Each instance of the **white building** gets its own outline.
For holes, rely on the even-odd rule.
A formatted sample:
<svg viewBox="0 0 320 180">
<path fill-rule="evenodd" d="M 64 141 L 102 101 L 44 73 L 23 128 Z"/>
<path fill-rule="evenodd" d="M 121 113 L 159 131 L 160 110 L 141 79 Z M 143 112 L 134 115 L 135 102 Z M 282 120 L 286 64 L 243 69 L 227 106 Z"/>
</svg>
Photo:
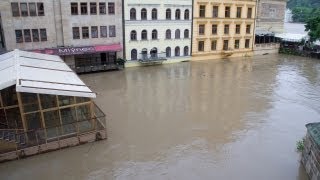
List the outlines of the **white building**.
<svg viewBox="0 0 320 180">
<path fill-rule="evenodd" d="M 147 61 L 168 60 L 165 62 L 176 62 L 188 60 L 190 59 L 191 49 L 192 5 L 192 0 L 178 0 L 174 1 L 170 0 L 143 0 L 145 1 L 137 0 L 124 0 L 125 38 L 125 57 L 128 61 L 128 66 L 138 61 Z"/>
</svg>

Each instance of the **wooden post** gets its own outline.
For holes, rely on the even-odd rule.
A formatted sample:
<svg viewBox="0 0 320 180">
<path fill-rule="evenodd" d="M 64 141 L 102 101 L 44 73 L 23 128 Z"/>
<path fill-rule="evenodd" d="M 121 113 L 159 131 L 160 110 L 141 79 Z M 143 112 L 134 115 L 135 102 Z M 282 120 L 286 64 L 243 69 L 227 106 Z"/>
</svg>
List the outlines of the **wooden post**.
<svg viewBox="0 0 320 180">
<path fill-rule="evenodd" d="M 94 110 L 94 104 L 91 98 L 90 103 L 91 101 L 90 105 L 90 109 L 91 117 L 93 124 L 93 130 L 96 130 L 97 126 L 96 128 L 96 122 Z"/>
<path fill-rule="evenodd" d="M 15 92 L 17 93 L 18 103 L 19 108 L 21 116 L 22 124 L 23 122 L 23 126 L 25 133 L 27 130 L 27 125 L 26 120 L 24 115 L 24 111 L 23 104 L 21 97 L 21 93 L 19 92 Z"/>
<path fill-rule="evenodd" d="M 42 106 L 40 98 L 40 96 L 41 95 L 37 94 L 38 104 L 39 102 L 39 108 L 41 116 L 41 119 L 45 135 L 45 140 L 47 144 L 47 135 L 45 122 L 44 117 Z"/>
</svg>

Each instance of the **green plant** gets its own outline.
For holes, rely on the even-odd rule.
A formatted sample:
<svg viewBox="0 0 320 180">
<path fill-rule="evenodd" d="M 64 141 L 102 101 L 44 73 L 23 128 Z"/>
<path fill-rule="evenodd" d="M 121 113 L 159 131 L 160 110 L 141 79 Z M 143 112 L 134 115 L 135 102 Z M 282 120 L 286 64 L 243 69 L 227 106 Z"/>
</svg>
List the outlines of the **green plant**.
<svg viewBox="0 0 320 180">
<path fill-rule="evenodd" d="M 302 152 L 304 149 L 304 143 L 305 139 L 304 139 L 297 141 L 296 146 L 298 147 L 296 147 L 298 152 Z"/>
</svg>

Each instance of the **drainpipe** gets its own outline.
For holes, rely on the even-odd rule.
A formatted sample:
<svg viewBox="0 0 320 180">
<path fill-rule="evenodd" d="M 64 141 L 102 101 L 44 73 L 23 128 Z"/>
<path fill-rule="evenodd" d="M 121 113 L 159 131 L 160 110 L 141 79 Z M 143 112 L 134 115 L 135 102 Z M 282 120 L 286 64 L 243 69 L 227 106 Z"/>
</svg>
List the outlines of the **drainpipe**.
<svg viewBox="0 0 320 180">
<path fill-rule="evenodd" d="M 192 10 L 191 17 L 192 21 L 191 26 L 191 44 L 190 49 L 191 47 L 191 51 L 190 55 L 192 56 L 193 52 L 193 33 L 194 35 L 193 31 L 194 19 L 194 0 L 192 0 Z"/>
</svg>

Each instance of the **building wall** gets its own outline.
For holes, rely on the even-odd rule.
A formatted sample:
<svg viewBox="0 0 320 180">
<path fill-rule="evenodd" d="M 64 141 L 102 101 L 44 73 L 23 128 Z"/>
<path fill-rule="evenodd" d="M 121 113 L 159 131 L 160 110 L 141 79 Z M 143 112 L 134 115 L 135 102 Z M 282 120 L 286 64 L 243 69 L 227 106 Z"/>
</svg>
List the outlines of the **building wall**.
<svg viewBox="0 0 320 180">
<path fill-rule="evenodd" d="M 160 1 L 158 0 L 124 0 L 125 32 L 125 40 L 126 50 L 125 55 L 127 60 L 131 61 L 131 50 L 136 49 L 138 53 L 138 60 L 141 56 L 140 54 L 143 48 L 148 49 L 148 55 L 150 55 L 150 50 L 153 48 L 157 48 L 158 52 L 163 54 L 165 57 L 166 48 L 169 47 L 171 48 L 171 56 L 167 61 L 179 59 L 185 60 L 190 58 L 191 48 L 191 41 L 192 7 L 192 0 L 175 0 L 177 1 L 165 0 Z M 133 7 L 136 11 L 136 20 L 130 20 L 130 11 Z M 141 11 L 144 7 L 147 11 L 147 20 L 141 20 Z M 157 9 L 158 16 L 156 20 L 152 20 L 151 15 L 152 9 Z M 147 30 L 148 38 L 147 40 L 141 40 L 141 34 L 142 30 Z M 130 34 L 134 29 L 137 33 L 137 40 L 130 40 Z M 175 16 L 175 11 L 180 8 L 181 14 L 181 19 L 176 21 Z M 176 47 L 180 47 L 180 57 L 174 57 L 174 51 Z M 166 10 L 171 8 L 171 20 L 166 20 Z M 157 29 L 158 37 L 156 40 L 152 40 L 152 31 Z M 184 21 L 184 14 L 186 9 L 190 10 L 189 11 L 189 19 Z M 166 32 L 167 28 L 171 30 L 171 39 L 166 39 Z M 175 32 L 178 28 L 180 31 L 180 39 L 175 39 Z M 189 48 L 188 55 L 183 57 L 184 51 L 183 51 L 186 46 Z M 189 38 L 184 38 L 184 32 L 187 28 L 189 31 Z"/>
<path fill-rule="evenodd" d="M 234 57 L 245 56 L 251 56 L 253 49 L 255 20 L 255 14 L 256 2 L 252 0 L 240 1 L 235 1 L 227 0 L 223 1 L 217 0 L 194 0 L 193 27 L 192 60 L 201 60 L 218 58 L 222 58 L 228 56 Z M 218 6 L 218 17 L 212 17 L 213 6 Z M 205 17 L 200 17 L 200 8 L 201 4 L 205 6 Z M 231 7 L 230 14 L 230 18 L 225 18 L 225 7 Z M 205 25 L 205 31 L 204 35 L 199 35 L 199 25 Z M 211 44 L 212 40 L 217 40 L 217 46 L 216 50 L 211 50 Z M 237 7 L 242 7 L 241 18 L 236 18 Z M 223 50 L 223 40 L 229 40 L 228 50 Z M 198 51 L 199 41 L 204 41 L 204 51 Z M 212 34 L 212 25 L 216 24 L 218 28 L 216 35 Z M 247 12 L 248 8 L 252 8 L 252 17 L 247 19 Z M 224 26 L 229 23 L 229 34 L 224 34 Z M 235 40 L 240 40 L 240 45 L 239 49 L 235 49 L 234 46 Z M 235 34 L 236 25 L 240 25 L 240 34 Z M 249 47 L 245 49 L 245 39 L 250 39 Z M 251 25 L 250 33 L 246 33 L 246 25 Z"/>
<path fill-rule="evenodd" d="M 258 4 L 257 15 L 257 29 L 262 30 L 270 31 L 273 32 L 280 33 L 284 31 L 284 24 L 286 8 L 286 0 L 259 0 Z"/>
</svg>

